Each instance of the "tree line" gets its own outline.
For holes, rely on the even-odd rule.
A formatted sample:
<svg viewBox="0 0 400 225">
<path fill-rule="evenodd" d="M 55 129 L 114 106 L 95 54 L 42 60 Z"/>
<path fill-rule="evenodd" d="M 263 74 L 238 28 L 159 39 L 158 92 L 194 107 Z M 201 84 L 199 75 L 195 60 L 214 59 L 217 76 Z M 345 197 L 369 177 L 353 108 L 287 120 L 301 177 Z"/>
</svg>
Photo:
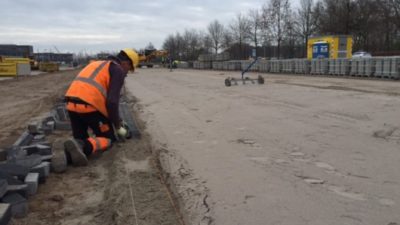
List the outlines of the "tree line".
<svg viewBox="0 0 400 225">
<path fill-rule="evenodd" d="M 232 59 L 247 59 L 255 48 L 257 57 L 276 58 L 301 58 L 306 56 L 306 48 L 309 37 L 323 35 L 353 35 L 353 51 L 362 50 L 370 52 L 374 55 L 381 55 L 400 54 L 400 0 L 300 0 L 300 4 L 296 9 L 291 5 L 289 0 L 268 0 L 259 8 L 252 9 L 245 13 L 238 13 L 229 24 L 223 24 L 216 20 L 210 22 L 205 30 L 186 29 L 181 33 L 169 34 L 163 44 L 163 49 L 169 51 L 172 58 L 180 60 L 196 60 L 199 54 L 219 53 L 226 51 L 230 53 Z"/>
</svg>

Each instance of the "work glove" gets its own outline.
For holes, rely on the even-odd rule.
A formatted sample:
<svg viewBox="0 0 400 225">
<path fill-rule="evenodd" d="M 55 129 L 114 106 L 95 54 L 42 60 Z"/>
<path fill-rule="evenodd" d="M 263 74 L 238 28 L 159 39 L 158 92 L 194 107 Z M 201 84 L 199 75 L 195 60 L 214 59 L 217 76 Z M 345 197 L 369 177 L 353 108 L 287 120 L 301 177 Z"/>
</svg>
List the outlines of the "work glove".
<svg viewBox="0 0 400 225">
<path fill-rule="evenodd" d="M 128 134 L 128 130 L 122 126 L 119 126 L 121 127 L 117 129 L 117 133 L 120 138 L 124 139 L 126 138 Z"/>
</svg>

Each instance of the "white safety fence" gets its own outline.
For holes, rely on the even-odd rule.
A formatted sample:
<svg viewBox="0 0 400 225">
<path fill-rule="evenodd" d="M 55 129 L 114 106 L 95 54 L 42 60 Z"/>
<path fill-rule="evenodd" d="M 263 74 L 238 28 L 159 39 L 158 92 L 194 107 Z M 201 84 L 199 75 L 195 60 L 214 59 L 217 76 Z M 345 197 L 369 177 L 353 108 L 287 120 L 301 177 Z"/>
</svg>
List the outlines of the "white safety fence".
<svg viewBox="0 0 400 225">
<path fill-rule="evenodd" d="M 336 59 L 314 59 L 310 60 L 306 59 L 295 59 L 269 60 L 259 59 L 249 70 L 253 72 L 268 73 L 301 74 L 310 75 L 348 76 L 377 78 L 396 79 L 400 79 L 400 56 L 395 56 L 393 57 L 378 57 L 349 59 L 344 58 Z M 213 59 L 207 58 L 209 61 L 193 61 L 193 69 L 211 69 L 216 70 L 243 71 L 254 61 L 250 60 L 213 61 Z M 185 63 L 182 65 L 178 64 L 178 68 L 192 68 Z M 219 60 L 228 56 L 218 56 Z M 213 56 L 215 60 L 217 57 Z"/>
</svg>

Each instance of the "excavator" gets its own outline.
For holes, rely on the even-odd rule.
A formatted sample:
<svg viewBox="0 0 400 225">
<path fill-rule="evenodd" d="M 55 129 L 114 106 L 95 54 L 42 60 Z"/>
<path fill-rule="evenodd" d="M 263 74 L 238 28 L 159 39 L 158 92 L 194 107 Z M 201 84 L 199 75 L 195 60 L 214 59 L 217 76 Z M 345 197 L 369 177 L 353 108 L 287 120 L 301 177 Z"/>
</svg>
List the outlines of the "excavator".
<svg viewBox="0 0 400 225">
<path fill-rule="evenodd" d="M 156 62 L 159 63 L 163 64 L 166 63 L 168 55 L 168 51 L 164 50 L 148 49 L 143 50 L 145 51 L 139 52 L 139 63 L 138 67 L 140 68 L 145 66 L 148 68 L 152 68 Z"/>
</svg>

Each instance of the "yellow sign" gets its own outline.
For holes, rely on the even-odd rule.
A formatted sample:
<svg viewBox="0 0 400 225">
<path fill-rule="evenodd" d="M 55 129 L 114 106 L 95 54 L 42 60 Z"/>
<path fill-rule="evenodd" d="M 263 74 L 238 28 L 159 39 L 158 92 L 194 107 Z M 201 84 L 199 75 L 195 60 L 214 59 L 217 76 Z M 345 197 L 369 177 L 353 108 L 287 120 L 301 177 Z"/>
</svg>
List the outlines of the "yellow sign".
<svg viewBox="0 0 400 225">
<path fill-rule="evenodd" d="M 0 76 L 16 76 L 17 74 L 17 64 L 15 63 L 0 63 Z"/>
</svg>

